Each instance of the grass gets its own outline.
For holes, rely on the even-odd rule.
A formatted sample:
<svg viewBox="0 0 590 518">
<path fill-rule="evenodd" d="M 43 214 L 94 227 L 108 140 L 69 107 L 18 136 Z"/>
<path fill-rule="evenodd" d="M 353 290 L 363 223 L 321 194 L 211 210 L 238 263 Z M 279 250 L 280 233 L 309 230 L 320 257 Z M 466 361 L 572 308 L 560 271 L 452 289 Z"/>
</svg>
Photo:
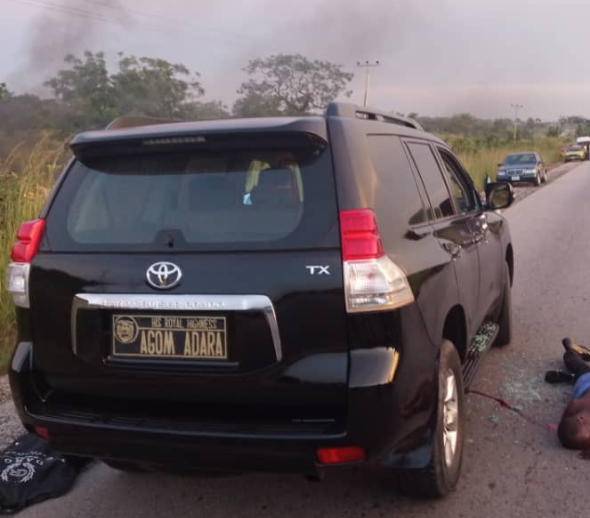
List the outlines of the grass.
<svg viewBox="0 0 590 518">
<path fill-rule="evenodd" d="M 11 299 L 5 288 L 5 272 L 18 228 L 21 222 L 33 219 L 37 216 L 67 156 L 63 143 L 46 133 L 36 144 L 25 144 L 18 146 L 4 159 L 0 158 L 0 374 L 6 370 L 15 339 L 15 316 Z M 448 136 L 444 139 L 455 149 L 479 189 L 482 190 L 486 173 L 495 180 L 496 167 L 506 154 L 512 152 L 534 150 L 538 151 L 549 166 L 559 160 L 559 149 L 563 142 L 555 138 L 541 138 L 534 141 L 487 146 L 477 141 L 460 137 Z"/>
<path fill-rule="evenodd" d="M 515 143 L 506 144 L 496 147 L 484 147 L 472 146 L 467 149 L 461 149 L 462 146 L 458 146 L 457 153 L 463 164 L 472 177 L 478 190 L 483 190 L 486 173 L 494 181 L 496 177 L 497 164 L 502 162 L 506 154 L 516 152 L 535 151 L 540 154 L 547 166 L 549 166 L 559 162 L 560 158 L 559 154 L 560 148 L 564 143 L 561 139 L 544 137 L 534 141 L 522 141 Z M 453 139 L 447 139 L 453 149 Z"/>
<path fill-rule="evenodd" d="M 0 158 L 0 374 L 6 371 L 7 365 L 15 340 L 15 316 L 11 298 L 6 291 L 5 280 L 5 273 L 18 228 L 21 223 L 37 216 L 66 157 L 66 151 L 62 143 L 55 140 L 50 134 L 46 134 L 32 147 L 24 145 L 18 146 L 4 159 Z"/>
</svg>

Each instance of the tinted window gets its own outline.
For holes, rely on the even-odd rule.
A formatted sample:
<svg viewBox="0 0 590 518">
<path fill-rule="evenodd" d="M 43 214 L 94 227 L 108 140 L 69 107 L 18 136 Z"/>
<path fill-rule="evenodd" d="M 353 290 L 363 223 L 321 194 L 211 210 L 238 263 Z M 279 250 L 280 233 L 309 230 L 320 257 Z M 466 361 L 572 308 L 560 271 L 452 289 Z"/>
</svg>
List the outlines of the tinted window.
<svg viewBox="0 0 590 518">
<path fill-rule="evenodd" d="M 309 146 L 250 148 L 225 148 L 93 158 L 77 162 L 69 173 L 48 218 L 48 234 L 52 248 L 64 250 L 117 249 L 202 249 L 211 250 L 232 248 L 237 249 L 307 246 L 316 246 L 335 224 L 337 217 L 332 168 L 328 150 Z"/>
<path fill-rule="evenodd" d="M 454 211 L 449 192 L 443 178 L 441 171 L 429 144 L 409 143 L 408 147 L 414 160 L 425 186 L 434 212 L 435 218 L 440 218 L 454 215 Z"/>
<path fill-rule="evenodd" d="M 404 231 L 409 225 L 416 225 L 427 221 L 427 213 L 420 197 L 415 178 L 399 138 L 394 136 L 380 135 L 370 135 L 368 139 L 369 149 L 373 166 L 377 174 L 378 182 L 376 188 L 377 208 L 383 207 L 383 212 L 387 211 L 387 217 L 399 222 L 399 228 Z"/>
<path fill-rule="evenodd" d="M 453 194 L 458 206 L 462 213 L 466 213 L 471 212 L 479 208 L 476 198 L 477 194 L 465 177 L 458 163 L 445 151 L 439 148 L 439 151 L 452 186 Z"/>
</svg>

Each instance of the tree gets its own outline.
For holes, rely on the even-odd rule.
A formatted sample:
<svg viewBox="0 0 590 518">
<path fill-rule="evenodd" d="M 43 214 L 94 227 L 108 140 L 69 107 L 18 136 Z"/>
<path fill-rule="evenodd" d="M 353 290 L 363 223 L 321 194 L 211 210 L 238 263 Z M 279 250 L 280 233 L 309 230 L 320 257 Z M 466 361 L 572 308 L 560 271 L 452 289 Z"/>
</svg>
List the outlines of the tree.
<svg viewBox="0 0 590 518">
<path fill-rule="evenodd" d="M 103 52 L 95 53 L 86 51 L 81 59 L 72 55 L 66 56 L 65 62 L 69 67 L 59 71 L 56 76 L 45 83 L 53 90 L 57 100 L 70 114 L 70 131 L 93 128 L 102 128 L 115 118 L 124 115 L 143 115 L 164 118 L 178 118 L 195 117 L 200 114 L 199 118 L 208 118 L 214 116 L 227 116 L 227 111 L 221 102 L 215 101 L 200 103 L 195 100 L 205 92 L 198 81 L 198 73 L 191 73 L 184 65 L 172 63 L 161 59 L 119 55 L 118 68 L 117 73 L 109 74 Z"/>
<path fill-rule="evenodd" d="M 115 104 L 119 113 L 134 114 L 172 118 L 184 118 L 188 105 L 197 98 L 204 94 L 204 90 L 198 80 L 199 73 L 192 74 L 184 65 L 172 63 L 162 59 L 130 56 L 126 57 L 120 53 L 119 72 L 111 77 L 115 99 Z"/>
<path fill-rule="evenodd" d="M 278 116 L 282 114 L 279 98 L 271 95 L 263 95 L 253 92 L 248 92 L 245 96 L 237 100 L 233 106 L 233 112 L 234 116 L 247 118 L 251 117 L 272 116 Z"/>
<path fill-rule="evenodd" d="M 205 102 L 195 101 L 185 105 L 183 117 L 187 119 L 195 120 L 218 119 L 228 118 L 231 116 L 227 107 L 220 101 L 209 101 Z"/>
<path fill-rule="evenodd" d="M 264 59 L 251 60 L 244 70 L 251 78 L 237 91 L 244 96 L 237 105 L 238 110 L 249 114 L 253 107 L 268 107 L 285 115 L 302 115 L 326 108 L 327 104 L 342 95 L 349 97 L 352 93 L 347 87 L 353 77 L 352 73 L 345 72 L 342 65 L 320 60 L 310 60 L 299 54 L 277 54 Z"/>
<path fill-rule="evenodd" d="M 115 98 L 103 52 L 94 54 L 86 50 L 82 59 L 70 54 L 65 57 L 64 61 L 69 67 L 59 71 L 55 77 L 44 83 L 52 89 L 57 100 L 71 110 L 72 124 L 74 130 L 96 127 L 102 127 L 116 116 Z"/>
<path fill-rule="evenodd" d="M 11 95 L 9 91 L 8 90 L 6 83 L 0 83 L 0 101 L 1 101 L 10 97 Z"/>
</svg>

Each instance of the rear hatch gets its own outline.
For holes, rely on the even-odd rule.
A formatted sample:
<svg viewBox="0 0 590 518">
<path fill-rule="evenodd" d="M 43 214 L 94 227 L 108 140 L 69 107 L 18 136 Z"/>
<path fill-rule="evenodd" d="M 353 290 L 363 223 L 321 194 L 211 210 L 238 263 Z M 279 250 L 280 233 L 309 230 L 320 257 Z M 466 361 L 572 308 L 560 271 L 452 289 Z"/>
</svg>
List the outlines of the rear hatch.
<svg viewBox="0 0 590 518">
<path fill-rule="evenodd" d="M 55 401 L 75 411 L 135 413 L 143 417 L 254 422 L 343 422 L 346 405 L 348 362 L 346 318 L 336 196 L 331 155 L 326 140 L 306 132 L 281 131 L 269 133 L 220 133 L 187 137 L 109 140 L 108 136 L 73 147 L 77 155 L 47 212 L 45 237 L 31 267 L 30 293 L 35 365 Z"/>
</svg>

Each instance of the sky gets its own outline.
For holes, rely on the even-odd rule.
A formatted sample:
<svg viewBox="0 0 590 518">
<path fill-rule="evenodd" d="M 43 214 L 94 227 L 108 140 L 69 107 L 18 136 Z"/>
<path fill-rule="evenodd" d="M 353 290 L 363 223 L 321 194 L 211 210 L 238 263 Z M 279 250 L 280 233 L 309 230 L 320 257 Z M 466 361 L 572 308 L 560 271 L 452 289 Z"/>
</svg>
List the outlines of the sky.
<svg viewBox="0 0 590 518">
<path fill-rule="evenodd" d="M 310 58 L 332 61 L 354 73 L 352 102 L 363 103 L 365 69 L 357 68 L 357 62 L 379 61 L 381 66 L 372 68 L 368 103 L 384 110 L 432 116 L 443 116 L 467 112 L 482 118 L 513 117 L 512 103 L 525 106 L 518 116 L 554 120 L 563 115 L 590 116 L 590 4 L 589 0 L 326 0 L 38 0 L 0 0 L 0 82 L 7 82 L 10 91 L 48 94 L 41 85 L 62 66 L 65 53 L 81 54 L 84 50 L 104 51 L 112 66 L 119 52 L 141 56 L 158 57 L 183 64 L 200 74 L 206 100 L 220 99 L 231 105 L 246 74 L 242 71 L 250 59 L 281 53 L 300 53 Z"/>
</svg>

